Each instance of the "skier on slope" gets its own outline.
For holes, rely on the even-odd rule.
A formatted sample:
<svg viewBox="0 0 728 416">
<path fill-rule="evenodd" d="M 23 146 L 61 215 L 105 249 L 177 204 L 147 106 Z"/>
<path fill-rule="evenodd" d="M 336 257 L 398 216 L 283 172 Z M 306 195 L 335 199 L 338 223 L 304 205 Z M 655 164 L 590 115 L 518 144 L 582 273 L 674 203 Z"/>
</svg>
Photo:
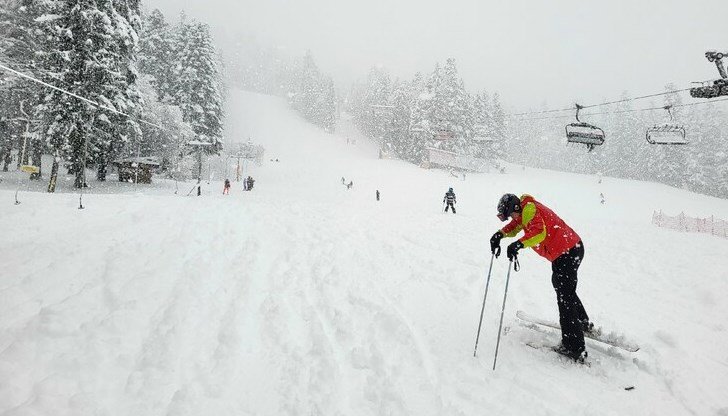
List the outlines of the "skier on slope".
<svg viewBox="0 0 728 416">
<path fill-rule="evenodd" d="M 449 189 L 446 193 L 443 199 L 443 203 L 446 203 L 445 212 L 447 212 L 448 208 L 452 208 L 452 213 L 455 214 L 456 212 L 455 206 L 456 202 L 456 197 L 453 188 L 449 188 Z"/>
<path fill-rule="evenodd" d="M 229 179 L 225 179 L 223 193 L 223 195 L 228 195 L 231 187 L 231 184 Z"/>
<path fill-rule="evenodd" d="M 524 236 L 507 246 L 507 256 L 510 261 L 516 259 L 520 248 L 533 248 L 536 253 L 552 262 L 552 284 L 556 292 L 562 333 L 562 343 L 555 348 L 556 352 L 581 362 L 587 357 L 584 340 L 584 332 L 593 330 L 593 326 L 576 292 L 577 282 L 577 272 L 584 255 L 584 246 L 579 235 L 552 211 L 529 195 L 524 195 L 520 198 L 512 194 L 504 194 L 498 204 L 498 218 L 504 222 L 510 217 L 511 221 L 491 237 L 491 251 L 497 258 L 500 253 L 500 242 L 503 237 L 515 237 L 520 231 L 524 231 Z"/>
</svg>

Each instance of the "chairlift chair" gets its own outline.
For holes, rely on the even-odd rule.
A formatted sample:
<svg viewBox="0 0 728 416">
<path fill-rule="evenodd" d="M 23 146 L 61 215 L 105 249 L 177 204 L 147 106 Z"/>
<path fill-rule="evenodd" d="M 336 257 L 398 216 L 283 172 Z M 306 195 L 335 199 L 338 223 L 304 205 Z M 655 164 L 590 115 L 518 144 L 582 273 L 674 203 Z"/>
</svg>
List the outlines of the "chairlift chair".
<svg viewBox="0 0 728 416">
<path fill-rule="evenodd" d="M 582 106 L 576 103 L 576 117 L 577 123 L 573 123 L 569 124 L 565 127 L 567 139 L 567 142 L 571 143 L 586 144 L 588 151 L 592 151 L 595 147 L 603 144 L 605 140 L 605 134 L 602 129 L 586 122 L 582 122 L 579 118 L 579 111 L 585 107 Z"/>
<path fill-rule="evenodd" d="M 671 145 L 681 145 L 688 144 L 686 137 L 686 131 L 684 127 L 673 123 L 672 124 L 673 118 L 671 110 L 672 106 L 668 105 L 663 108 L 667 110 L 670 117 L 670 123 L 660 125 L 656 125 L 646 130 L 646 139 L 650 144 Z"/>
<path fill-rule="evenodd" d="M 713 51 L 709 51 L 705 53 L 705 55 L 709 62 L 714 62 L 718 70 L 720 77 L 719 79 L 713 81 L 699 82 L 700 85 L 690 89 L 690 95 L 695 98 L 705 98 L 709 99 L 721 96 L 728 96 L 728 73 L 724 67 L 722 59 L 728 55 L 728 52 L 724 53 Z"/>
</svg>

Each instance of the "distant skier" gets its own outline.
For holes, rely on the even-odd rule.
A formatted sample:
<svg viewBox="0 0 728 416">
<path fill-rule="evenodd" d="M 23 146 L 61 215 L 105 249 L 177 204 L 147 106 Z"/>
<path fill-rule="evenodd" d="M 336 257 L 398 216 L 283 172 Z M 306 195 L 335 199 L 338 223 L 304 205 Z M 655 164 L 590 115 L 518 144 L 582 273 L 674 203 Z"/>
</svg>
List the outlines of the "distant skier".
<svg viewBox="0 0 728 416">
<path fill-rule="evenodd" d="M 230 190 L 231 184 L 229 179 L 226 179 L 224 183 L 224 186 L 223 195 L 228 195 Z"/>
<path fill-rule="evenodd" d="M 456 197 L 453 188 L 449 188 L 449 189 L 446 193 L 443 200 L 443 203 L 446 203 L 445 210 L 447 213 L 449 208 L 453 209 L 451 210 L 454 215 L 456 212 L 455 206 L 456 202 Z"/>
<path fill-rule="evenodd" d="M 343 177 L 342 176 L 341 181 L 342 185 L 346 185 L 345 178 Z"/>
<path fill-rule="evenodd" d="M 246 178 L 247 191 L 251 191 L 253 188 L 255 181 L 251 176 L 248 176 L 247 180 Z"/>
<path fill-rule="evenodd" d="M 554 349 L 559 353 L 581 362 L 587 357 L 583 331 L 593 331 L 593 326 L 576 292 L 577 282 L 577 272 L 584 255 L 584 246 L 579 235 L 552 211 L 529 195 L 524 195 L 519 198 L 512 194 L 504 194 L 498 204 L 498 218 L 504 222 L 510 217 L 511 221 L 491 237 L 491 251 L 497 257 L 500 253 L 500 241 L 505 236 L 514 238 L 520 231 L 524 231 L 523 237 L 507 246 L 507 256 L 510 261 L 516 259 L 520 248 L 533 248 L 536 253 L 552 262 L 552 284 L 556 292 L 562 333 L 562 343 Z"/>
<path fill-rule="evenodd" d="M 603 193 L 600 193 L 601 203 L 602 204 L 606 203 L 605 202 L 605 198 Z"/>
<path fill-rule="evenodd" d="M 380 194 L 379 190 L 376 190 L 376 200 L 379 201 L 380 199 Z"/>
<path fill-rule="evenodd" d="M 347 189 L 349 189 L 353 187 L 353 181 L 351 181 L 346 185 L 347 187 Z"/>
</svg>

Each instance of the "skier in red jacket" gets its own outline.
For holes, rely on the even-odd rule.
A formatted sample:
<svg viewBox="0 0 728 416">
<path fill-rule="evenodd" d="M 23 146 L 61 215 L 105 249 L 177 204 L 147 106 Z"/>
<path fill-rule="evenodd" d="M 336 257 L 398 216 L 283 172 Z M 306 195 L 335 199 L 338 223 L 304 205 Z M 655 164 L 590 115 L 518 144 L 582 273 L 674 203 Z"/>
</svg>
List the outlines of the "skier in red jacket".
<svg viewBox="0 0 728 416">
<path fill-rule="evenodd" d="M 552 263 L 552 284 L 556 292 L 562 332 L 562 343 L 554 350 L 577 361 L 583 361 L 587 354 L 585 347 L 583 331 L 592 331 L 593 326 L 576 292 L 577 282 L 577 271 L 584 255 L 584 246 L 579 235 L 551 210 L 529 195 L 524 195 L 520 198 L 512 194 L 504 194 L 498 205 L 498 218 L 504 222 L 510 217 L 511 221 L 491 237 L 491 251 L 497 258 L 500 253 L 500 240 L 504 237 L 513 237 L 523 230 L 525 235 L 507 247 L 507 255 L 510 261 L 516 258 L 519 250 L 523 248 L 533 248 L 535 252 Z"/>
</svg>

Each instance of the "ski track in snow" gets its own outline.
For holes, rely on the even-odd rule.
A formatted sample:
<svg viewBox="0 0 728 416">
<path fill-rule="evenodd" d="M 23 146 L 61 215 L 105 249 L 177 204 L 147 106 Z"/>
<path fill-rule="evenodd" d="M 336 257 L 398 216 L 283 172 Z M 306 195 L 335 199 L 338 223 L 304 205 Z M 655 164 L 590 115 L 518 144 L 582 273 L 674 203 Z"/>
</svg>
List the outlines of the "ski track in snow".
<svg viewBox="0 0 728 416">
<path fill-rule="evenodd" d="M 281 160 L 250 168 L 257 181 L 254 192 L 241 193 L 236 182 L 231 196 L 220 196 L 221 183 L 213 182 L 202 198 L 173 196 L 168 184 L 85 195 L 86 210 L 79 211 L 75 194 L 22 193 L 23 205 L 12 206 L 12 191 L 0 191 L 0 251 L 4 270 L 0 277 L 0 414 L 247 415 L 523 415 L 728 414 L 728 356 L 725 352 L 727 306 L 720 296 L 728 292 L 727 240 L 660 229 L 649 224 L 652 208 L 728 218 L 728 202 L 654 184 L 567 174 L 510 166 L 508 174 L 471 174 L 462 182 L 442 171 L 422 169 L 399 161 L 376 159 L 377 149 L 356 132 L 344 117 L 337 135 L 329 135 L 305 123 L 278 99 L 237 91 L 230 96 L 228 137 L 252 138 L 266 147 L 266 157 Z M 488 238 L 501 225 L 493 214 L 495 201 L 504 192 L 531 193 L 561 214 L 583 237 L 587 253 L 580 272 L 579 293 L 595 323 L 637 342 L 642 350 L 633 354 L 588 341 L 590 367 L 577 366 L 549 352 L 526 347 L 527 342 L 557 343 L 558 333 L 518 322 L 517 309 L 554 321 L 557 315 L 549 264 L 529 252 L 520 256 L 523 270 L 511 276 L 497 371 L 491 369 L 508 263 L 502 257 L 494 265 L 477 359 L 472 354 L 489 259 Z M 458 195 L 458 215 L 442 214 L 441 197 L 450 185 Z M 351 191 L 341 185 L 341 175 L 355 182 Z M 374 201 L 374 190 L 382 190 L 382 202 Z M 607 205 L 600 205 L 599 192 L 607 195 Z M 357 145 L 347 145 L 344 136 L 357 139 Z"/>
</svg>

